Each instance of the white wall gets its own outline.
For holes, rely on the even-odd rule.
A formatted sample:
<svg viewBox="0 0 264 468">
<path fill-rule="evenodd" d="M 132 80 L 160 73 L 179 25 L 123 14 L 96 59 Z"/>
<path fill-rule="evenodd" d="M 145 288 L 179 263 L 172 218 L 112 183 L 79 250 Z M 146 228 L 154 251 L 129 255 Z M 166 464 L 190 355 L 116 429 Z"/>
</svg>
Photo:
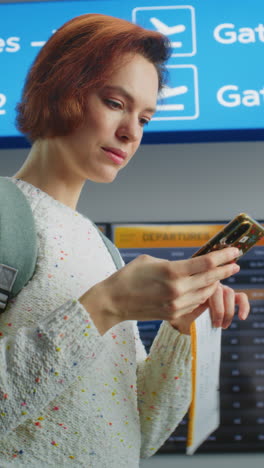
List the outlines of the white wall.
<svg viewBox="0 0 264 468">
<path fill-rule="evenodd" d="M 89 182 L 82 193 L 78 209 L 95 221 L 171 221 L 228 220 L 239 212 L 245 211 L 258 219 L 264 219 L 264 142 L 250 142 L 232 143 L 221 143 L 186 144 L 176 145 L 143 145 L 128 166 L 123 170 L 112 184 L 97 184 Z M 11 175 L 19 168 L 26 156 L 27 150 L 0 150 L 0 175 Z"/>
</svg>

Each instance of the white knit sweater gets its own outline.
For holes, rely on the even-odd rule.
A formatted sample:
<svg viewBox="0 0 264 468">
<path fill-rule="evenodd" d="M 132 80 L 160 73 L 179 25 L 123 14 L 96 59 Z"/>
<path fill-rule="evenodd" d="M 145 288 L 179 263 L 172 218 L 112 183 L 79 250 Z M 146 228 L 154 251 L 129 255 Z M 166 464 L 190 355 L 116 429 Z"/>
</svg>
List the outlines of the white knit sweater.
<svg viewBox="0 0 264 468">
<path fill-rule="evenodd" d="M 112 259 L 95 227 L 88 219 L 28 183 L 13 179 L 26 196 L 32 208 L 38 233 L 38 260 L 34 276 L 0 317 L 0 467 L 32 467 L 135 468 L 139 466 L 139 458 L 153 455 L 169 436 L 188 410 L 190 399 L 190 337 L 181 335 L 166 322 L 162 324 L 148 357 L 140 340 L 136 323 L 131 321 L 122 322 L 108 331 L 103 337 L 99 334 L 88 313 L 77 300 L 91 286 L 112 274 L 116 270 Z"/>
</svg>

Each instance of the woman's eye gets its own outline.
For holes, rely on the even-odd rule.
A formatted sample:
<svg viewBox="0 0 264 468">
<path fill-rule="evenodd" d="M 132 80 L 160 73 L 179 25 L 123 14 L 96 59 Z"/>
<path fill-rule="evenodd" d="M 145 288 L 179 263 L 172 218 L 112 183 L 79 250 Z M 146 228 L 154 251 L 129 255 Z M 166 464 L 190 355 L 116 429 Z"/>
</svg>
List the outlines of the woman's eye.
<svg viewBox="0 0 264 468">
<path fill-rule="evenodd" d="M 110 99 L 106 99 L 106 102 L 111 108 L 116 109 L 121 109 L 122 107 L 122 106 L 121 102 Z"/>
<path fill-rule="evenodd" d="M 141 126 L 145 126 L 149 124 L 150 120 L 149 120 L 145 118 L 141 118 L 140 121 Z"/>
</svg>

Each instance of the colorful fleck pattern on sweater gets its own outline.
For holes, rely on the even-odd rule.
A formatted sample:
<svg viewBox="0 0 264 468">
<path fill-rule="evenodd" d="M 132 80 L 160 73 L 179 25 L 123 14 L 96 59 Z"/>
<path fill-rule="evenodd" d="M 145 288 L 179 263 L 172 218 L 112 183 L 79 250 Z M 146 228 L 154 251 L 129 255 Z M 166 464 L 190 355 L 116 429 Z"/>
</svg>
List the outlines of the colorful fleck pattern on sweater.
<svg viewBox="0 0 264 468">
<path fill-rule="evenodd" d="M 77 300 L 88 288 L 107 277 L 115 271 L 113 261 L 100 236 L 89 220 L 27 183 L 13 180 L 27 197 L 32 207 L 37 227 L 39 247 L 36 271 L 32 279 L 12 302 L 0 317 L 0 467 L 5 468 L 10 466 L 23 467 L 66 467 L 75 466 L 88 468 L 138 468 L 140 457 L 148 457 L 155 453 L 182 419 L 188 408 L 190 399 L 190 340 L 188 336 L 181 335 L 165 322 L 161 326 L 148 357 L 140 340 L 136 323 L 128 321 L 115 326 L 103 336 L 99 334 L 87 312 Z"/>
</svg>

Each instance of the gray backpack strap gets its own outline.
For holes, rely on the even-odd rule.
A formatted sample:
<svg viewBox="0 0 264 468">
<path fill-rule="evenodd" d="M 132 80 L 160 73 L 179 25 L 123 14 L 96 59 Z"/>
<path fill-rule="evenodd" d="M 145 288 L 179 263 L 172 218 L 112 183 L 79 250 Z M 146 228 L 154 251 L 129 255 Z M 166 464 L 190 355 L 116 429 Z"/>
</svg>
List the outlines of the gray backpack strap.
<svg viewBox="0 0 264 468">
<path fill-rule="evenodd" d="M 37 237 L 34 219 L 31 208 L 26 198 L 19 188 L 10 180 L 0 176 L 0 312 L 3 312 L 9 299 L 15 296 L 31 278 L 34 272 L 37 258 Z"/>
<path fill-rule="evenodd" d="M 95 225 L 95 226 L 99 233 L 111 256 L 116 267 L 118 271 L 118 269 L 122 268 L 123 265 L 120 253 L 119 252 L 119 251 L 108 237 L 106 237 L 100 229 Z"/>
<path fill-rule="evenodd" d="M 34 272 L 37 258 L 37 234 L 34 219 L 31 208 L 26 198 L 22 192 L 13 182 L 6 178 L 0 176 L 0 313 L 4 311 L 9 299 L 17 295 L 32 277 Z M 96 227 L 111 256 L 117 269 L 119 269 L 123 266 L 120 254 L 118 250 L 110 240 Z"/>
</svg>

